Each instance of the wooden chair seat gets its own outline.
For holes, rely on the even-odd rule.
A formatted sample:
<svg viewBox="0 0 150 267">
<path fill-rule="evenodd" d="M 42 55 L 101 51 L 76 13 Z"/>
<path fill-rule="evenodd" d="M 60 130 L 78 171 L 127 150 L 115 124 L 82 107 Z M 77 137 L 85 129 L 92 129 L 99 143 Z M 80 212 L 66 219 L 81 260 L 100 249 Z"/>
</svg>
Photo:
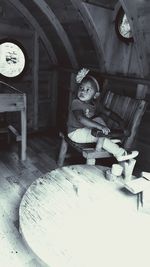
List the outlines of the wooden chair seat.
<svg viewBox="0 0 150 267">
<path fill-rule="evenodd" d="M 96 147 L 95 146 L 95 144 L 93 143 L 78 143 L 74 142 L 66 135 L 64 135 L 64 138 L 67 143 L 78 151 L 81 152 L 82 152 L 83 149 L 92 148 Z"/>
<path fill-rule="evenodd" d="M 146 107 L 146 103 L 144 100 L 136 99 L 131 98 L 127 96 L 118 95 L 108 90 L 103 98 L 103 100 L 102 104 L 107 108 L 116 113 L 124 120 L 125 124 L 125 132 L 123 136 L 121 138 L 122 144 L 125 149 L 131 149 L 132 146 L 135 139 L 136 134 Z M 96 144 L 80 144 L 73 142 L 65 135 L 61 133 L 60 136 L 62 137 L 62 141 L 58 160 L 58 166 L 63 166 L 67 151 L 68 147 L 70 144 L 73 148 L 82 153 L 83 157 L 86 158 L 86 163 L 89 164 L 95 164 L 95 159 L 98 158 L 112 157 L 112 155 L 102 149 L 102 150 L 97 153 L 94 149 L 95 145 Z M 110 129 L 115 128 L 116 126 L 116 122 L 112 120 L 109 116 L 106 122 Z M 117 134 L 116 137 L 113 138 L 118 138 Z"/>
</svg>

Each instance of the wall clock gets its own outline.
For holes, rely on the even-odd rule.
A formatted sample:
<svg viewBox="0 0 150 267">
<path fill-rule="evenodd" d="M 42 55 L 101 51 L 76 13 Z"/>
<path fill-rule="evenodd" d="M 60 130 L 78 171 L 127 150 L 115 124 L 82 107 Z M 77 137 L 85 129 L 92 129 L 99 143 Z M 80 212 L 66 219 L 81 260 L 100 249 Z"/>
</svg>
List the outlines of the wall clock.
<svg viewBox="0 0 150 267">
<path fill-rule="evenodd" d="M 26 59 L 24 50 L 21 46 L 21 45 L 16 42 L 5 40 L 7 41 L 1 41 L 0 44 L 0 74 L 8 78 L 13 78 L 17 77 L 21 74 L 22 74 L 25 68 L 26 63 Z"/>
<path fill-rule="evenodd" d="M 119 38 L 123 41 L 127 43 L 132 42 L 133 42 L 133 37 L 131 27 L 129 23 L 128 19 L 122 7 L 121 7 L 118 12 L 116 18 L 115 27 L 116 25 L 116 31 Z"/>
</svg>

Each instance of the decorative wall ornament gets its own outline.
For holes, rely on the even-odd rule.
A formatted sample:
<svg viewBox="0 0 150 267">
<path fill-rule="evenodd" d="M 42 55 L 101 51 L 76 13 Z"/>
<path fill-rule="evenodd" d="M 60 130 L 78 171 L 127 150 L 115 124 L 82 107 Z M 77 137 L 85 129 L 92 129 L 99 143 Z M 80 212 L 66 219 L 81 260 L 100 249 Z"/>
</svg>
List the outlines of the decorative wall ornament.
<svg viewBox="0 0 150 267">
<path fill-rule="evenodd" d="M 125 42 L 127 43 L 132 42 L 133 42 L 133 36 L 130 24 L 129 25 L 129 21 L 122 7 L 121 7 L 118 12 L 116 17 L 115 26 L 117 34 L 119 38 L 120 39 Z"/>
<path fill-rule="evenodd" d="M 0 74 L 5 77 L 10 78 L 18 77 L 21 73 L 22 74 L 25 68 L 26 62 L 26 58 L 24 50 L 21 46 L 21 45 L 14 41 L 5 40 L 1 40 L 3 41 L 0 41 Z"/>
</svg>

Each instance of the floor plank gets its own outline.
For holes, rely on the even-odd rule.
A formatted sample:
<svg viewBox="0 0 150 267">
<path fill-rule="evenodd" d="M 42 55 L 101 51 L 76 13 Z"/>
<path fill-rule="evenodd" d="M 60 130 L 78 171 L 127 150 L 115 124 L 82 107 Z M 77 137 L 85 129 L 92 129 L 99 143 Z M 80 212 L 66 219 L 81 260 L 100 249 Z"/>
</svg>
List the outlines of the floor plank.
<svg viewBox="0 0 150 267">
<path fill-rule="evenodd" d="M 46 267 L 31 251 L 27 246 L 22 238 L 21 234 L 19 232 L 19 207 L 22 197 L 32 182 L 37 178 L 52 170 L 56 167 L 56 162 L 55 162 L 57 146 L 56 142 L 54 143 L 50 138 L 42 136 L 39 137 L 35 136 L 31 136 L 33 137 L 28 139 L 27 155 L 27 159 L 25 162 L 21 162 L 18 158 L 18 148 L 16 143 L 6 146 L 0 144 L 1 149 L 0 152 L 0 265 L 4 267 L 12 267 L 12 265 L 18 267 Z"/>
</svg>

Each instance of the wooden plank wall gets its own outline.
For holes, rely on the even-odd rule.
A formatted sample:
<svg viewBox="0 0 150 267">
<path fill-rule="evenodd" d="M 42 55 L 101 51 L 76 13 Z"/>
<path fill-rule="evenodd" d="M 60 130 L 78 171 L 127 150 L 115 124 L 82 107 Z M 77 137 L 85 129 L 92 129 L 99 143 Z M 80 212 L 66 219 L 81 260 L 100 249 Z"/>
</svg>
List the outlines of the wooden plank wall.
<svg viewBox="0 0 150 267">
<path fill-rule="evenodd" d="M 114 74 L 133 75 L 140 76 L 140 67 L 138 63 L 138 59 L 136 49 L 134 43 L 126 44 L 121 41 L 120 40 L 117 35 L 115 29 L 115 21 L 118 9 L 116 10 L 105 9 L 97 6 L 87 4 L 88 9 L 93 19 L 94 25 L 100 40 L 104 55 L 105 55 L 105 66 L 107 73 Z"/>
<path fill-rule="evenodd" d="M 26 52 L 27 56 L 27 64 L 25 73 L 22 77 L 14 80 L 8 78 L 6 82 L 12 85 L 27 95 L 27 119 L 28 131 L 37 130 L 42 127 L 47 128 L 55 126 L 56 122 L 55 115 L 53 119 L 53 113 L 56 114 L 56 94 L 54 86 L 56 86 L 53 81 L 54 75 L 51 69 L 52 63 L 42 42 L 36 31 L 35 31 L 21 15 L 21 14 L 7 4 L 4 8 L 4 12 L 8 15 L 0 18 L 0 39 L 10 38 L 11 39 L 16 40 L 22 44 Z M 10 115 L 8 116 L 11 121 L 17 122 L 16 115 Z M 14 19 L 14 22 L 11 26 L 10 23 Z"/>
<path fill-rule="evenodd" d="M 117 94 L 131 97 L 136 98 L 137 90 L 137 84 L 130 81 L 130 82 L 122 80 L 121 82 L 121 80 L 117 80 L 109 79 L 108 81 L 107 79 L 107 84 L 106 88 L 112 91 Z"/>
<path fill-rule="evenodd" d="M 57 92 L 57 72 L 51 69 L 51 62 L 46 51 L 44 46 L 42 42 L 35 31 L 31 30 L 32 29 L 21 30 L 21 27 L 14 25 L 3 24 L 3 27 L 0 27 L 0 31 L 1 39 L 10 38 L 19 41 L 24 47 L 26 51 L 27 57 L 27 67 L 24 75 L 20 78 L 14 80 L 8 79 L 5 81 L 9 84 L 12 85 L 27 95 L 27 115 L 28 130 L 37 130 L 40 128 L 45 128 L 56 127 Z M 15 114 L 10 113 L 7 117 L 10 122 L 19 124 L 19 114 L 15 113 Z M 7 90 L 7 87 L 1 85 L 1 91 Z"/>
</svg>

